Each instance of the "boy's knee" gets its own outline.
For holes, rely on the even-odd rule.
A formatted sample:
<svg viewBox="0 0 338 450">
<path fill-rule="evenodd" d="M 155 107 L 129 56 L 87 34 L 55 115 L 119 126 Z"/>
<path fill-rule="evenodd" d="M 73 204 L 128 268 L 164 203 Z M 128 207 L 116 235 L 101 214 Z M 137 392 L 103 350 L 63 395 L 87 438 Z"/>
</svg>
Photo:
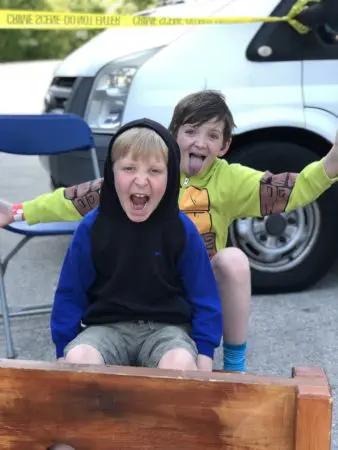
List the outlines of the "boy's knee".
<svg viewBox="0 0 338 450">
<path fill-rule="evenodd" d="M 250 279 L 250 265 L 249 260 L 245 253 L 241 250 L 235 247 L 230 247 L 221 250 L 213 257 L 212 263 L 215 273 L 217 277 L 224 277 L 233 279 L 241 282 L 245 280 Z"/>
<path fill-rule="evenodd" d="M 89 345 L 85 344 L 81 344 L 74 347 L 69 350 L 65 358 L 66 362 L 77 364 L 104 364 L 104 361 L 100 353 L 93 347 Z"/>
<path fill-rule="evenodd" d="M 170 350 L 163 355 L 158 364 L 158 368 L 162 369 L 185 370 L 197 370 L 196 361 L 194 356 L 187 350 L 183 348 L 178 348 Z"/>
</svg>

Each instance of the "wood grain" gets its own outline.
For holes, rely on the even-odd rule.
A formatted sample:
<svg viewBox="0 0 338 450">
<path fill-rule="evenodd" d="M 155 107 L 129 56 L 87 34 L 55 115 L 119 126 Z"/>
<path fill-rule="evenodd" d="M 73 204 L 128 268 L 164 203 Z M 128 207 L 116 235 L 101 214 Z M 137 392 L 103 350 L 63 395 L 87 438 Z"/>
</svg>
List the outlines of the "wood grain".
<svg viewBox="0 0 338 450">
<path fill-rule="evenodd" d="M 304 404 L 300 417 L 297 413 L 301 389 L 312 389 L 312 400 L 316 405 L 318 391 L 319 401 L 327 406 L 317 410 L 324 413 L 333 405 L 323 394 L 328 385 L 326 377 L 298 376 L 296 370 L 295 378 L 266 377 L 238 374 L 169 371 L 126 367 L 106 367 L 25 361 L 0 360 L 0 448 L 6 450 L 46 450 L 53 443 L 58 442 L 68 444 L 76 450 L 123 450 L 127 449 L 158 450 L 211 450 L 215 449 L 228 450 L 330 450 L 328 446 L 303 447 L 302 429 L 308 430 L 308 416 Z M 323 424 L 328 434 L 331 426 L 326 419 Z"/>
<path fill-rule="evenodd" d="M 302 383 L 297 386 L 297 401 L 296 406 L 297 410 L 295 440 L 295 448 L 298 450 L 308 450 L 331 449 L 332 407 L 332 397 L 330 387 L 324 371 L 320 368 L 296 368 L 293 373 L 297 380 L 302 380 Z M 306 384 L 306 379 L 319 380 L 318 385 L 310 385 Z"/>
</svg>

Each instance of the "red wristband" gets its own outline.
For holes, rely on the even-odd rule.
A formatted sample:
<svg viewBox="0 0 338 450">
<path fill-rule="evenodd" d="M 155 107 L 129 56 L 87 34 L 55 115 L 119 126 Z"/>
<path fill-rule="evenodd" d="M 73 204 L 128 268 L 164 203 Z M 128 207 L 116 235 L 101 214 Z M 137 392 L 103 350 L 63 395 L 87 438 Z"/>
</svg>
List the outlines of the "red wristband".
<svg viewBox="0 0 338 450">
<path fill-rule="evenodd" d="M 13 204 L 12 207 L 12 215 L 14 222 L 23 221 L 24 219 L 24 217 L 23 204 L 21 203 L 17 204 Z"/>
</svg>

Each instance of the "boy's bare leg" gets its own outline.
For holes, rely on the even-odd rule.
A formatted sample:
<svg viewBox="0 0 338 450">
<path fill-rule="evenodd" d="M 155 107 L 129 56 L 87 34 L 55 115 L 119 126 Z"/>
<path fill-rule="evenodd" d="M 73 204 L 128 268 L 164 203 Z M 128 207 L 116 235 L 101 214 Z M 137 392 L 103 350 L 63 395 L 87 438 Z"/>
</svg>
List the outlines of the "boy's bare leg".
<svg viewBox="0 0 338 450">
<path fill-rule="evenodd" d="M 187 350 L 183 348 L 176 348 L 178 349 L 173 349 L 165 353 L 159 361 L 158 368 L 162 369 L 183 370 L 197 370 L 197 367 L 195 359 L 191 353 Z"/>
<path fill-rule="evenodd" d="M 99 352 L 93 347 L 89 345 L 85 344 L 81 344 L 69 350 L 64 360 L 66 362 L 77 364 L 105 364 L 103 358 Z"/>
<path fill-rule="evenodd" d="M 226 248 L 217 253 L 213 259 L 212 263 L 217 281 L 222 302 L 223 320 L 224 370 L 242 372 L 246 370 L 245 358 L 250 310 L 251 292 L 251 277 L 249 261 L 246 255 L 240 249 L 234 248 Z"/>
</svg>

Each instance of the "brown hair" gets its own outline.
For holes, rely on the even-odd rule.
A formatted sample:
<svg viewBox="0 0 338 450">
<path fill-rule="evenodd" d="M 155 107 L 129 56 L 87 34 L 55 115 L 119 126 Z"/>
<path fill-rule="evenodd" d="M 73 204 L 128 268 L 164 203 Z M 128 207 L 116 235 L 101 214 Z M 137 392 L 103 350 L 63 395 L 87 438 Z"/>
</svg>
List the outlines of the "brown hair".
<svg viewBox="0 0 338 450">
<path fill-rule="evenodd" d="M 116 162 L 117 159 L 125 157 L 129 152 L 134 160 L 139 157 L 144 158 L 148 158 L 152 156 L 158 157 L 160 155 L 162 156 L 166 164 L 168 164 L 168 148 L 163 139 L 152 129 L 144 127 L 135 127 L 127 130 L 117 137 L 113 144 L 111 151 L 112 163 Z"/>
<path fill-rule="evenodd" d="M 185 124 L 195 124 L 198 126 L 210 120 L 215 119 L 224 123 L 223 139 L 224 143 L 230 140 L 233 130 L 236 126 L 231 112 L 226 103 L 225 98 L 221 92 L 213 90 L 205 90 L 188 95 L 178 102 L 174 110 L 171 122 L 169 126 L 169 130 L 173 135 L 176 138 L 180 127 Z"/>
</svg>

